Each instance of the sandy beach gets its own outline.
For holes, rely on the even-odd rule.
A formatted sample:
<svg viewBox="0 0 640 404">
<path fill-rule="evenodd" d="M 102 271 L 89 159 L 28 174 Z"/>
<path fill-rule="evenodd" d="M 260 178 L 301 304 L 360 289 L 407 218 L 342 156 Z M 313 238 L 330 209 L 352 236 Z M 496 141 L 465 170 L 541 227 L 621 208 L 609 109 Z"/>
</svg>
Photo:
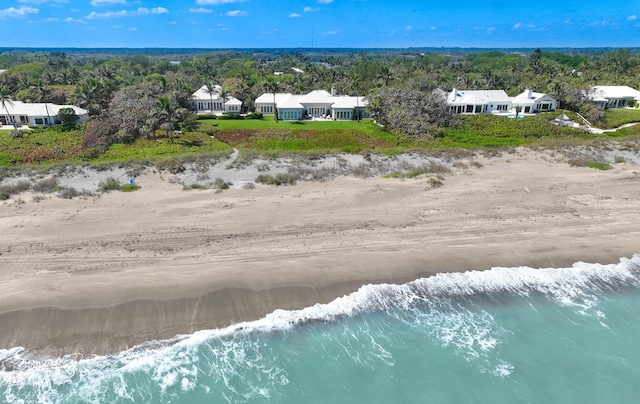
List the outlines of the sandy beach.
<svg viewBox="0 0 640 404">
<path fill-rule="evenodd" d="M 640 252 L 640 167 L 632 162 L 618 163 L 609 171 L 572 167 L 555 152 L 518 149 L 512 153 L 474 159 L 478 164 L 461 164 L 443 177 L 442 186 L 434 187 L 429 174 L 409 179 L 339 177 L 326 182 L 301 182 L 296 185 L 275 187 L 257 184 L 254 189 L 202 190 L 187 191 L 168 174 L 148 170 L 135 181 L 143 188 L 133 193 L 112 192 L 99 196 L 65 200 L 53 196 L 37 202 L 24 195 L 25 203 L 5 202 L 0 205 L 0 349 L 21 346 L 33 352 L 57 356 L 77 353 L 87 355 L 117 352 L 144 342 L 259 318 L 276 309 L 296 309 L 333 300 L 370 283 L 402 283 L 441 272 L 483 270 L 498 266 L 565 267 L 577 261 L 611 263 Z"/>
</svg>

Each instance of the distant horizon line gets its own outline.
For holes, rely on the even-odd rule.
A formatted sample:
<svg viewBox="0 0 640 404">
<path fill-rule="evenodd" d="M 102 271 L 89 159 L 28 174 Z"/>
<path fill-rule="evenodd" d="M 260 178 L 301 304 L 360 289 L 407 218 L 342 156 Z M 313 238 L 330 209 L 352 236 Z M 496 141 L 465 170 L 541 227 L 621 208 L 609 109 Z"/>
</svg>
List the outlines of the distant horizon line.
<svg viewBox="0 0 640 404">
<path fill-rule="evenodd" d="M 491 47 L 459 46 L 431 46 L 419 47 L 415 46 L 409 47 L 221 47 L 217 48 L 213 47 L 159 47 L 155 46 L 147 47 L 122 47 L 118 46 L 104 47 L 85 47 L 63 46 L 12 46 L 8 47 L 0 47 L 0 51 L 17 50 L 43 50 L 47 49 L 56 50 L 60 49 L 71 50 L 191 50 L 201 50 L 205 51 L 226 50 L 301 50 L 309 51 L 320 50 L 408 50 L 412 51 L 429 50 L 509 50 L 513 51 L 522 50 L 533 50 L 537 49 L 546 50 L 597 50 L 618 49 L 639 50 L 640 46 L 634 47 L 599 46 L 591 47 L 583 47 L 561 46 L 551 47 L 547 46 L 529 47 Z"/>
</svg>

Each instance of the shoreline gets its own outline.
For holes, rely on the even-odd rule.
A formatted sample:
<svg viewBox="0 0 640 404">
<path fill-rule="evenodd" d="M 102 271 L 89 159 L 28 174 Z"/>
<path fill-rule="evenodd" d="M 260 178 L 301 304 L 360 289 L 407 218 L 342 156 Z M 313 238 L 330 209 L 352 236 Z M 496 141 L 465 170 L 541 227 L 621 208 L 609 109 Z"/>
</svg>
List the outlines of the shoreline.
<svg viewBox="0 0 640 404">
<path fill-rule="evenodd" d="M 141 343 L 260 318 L 276 309 L 298 309 L 318 303 L 326 303 L 371 283 L 402 283 L 443 272 L 483 270 L 498 266 L 567 267 L 578 261 L 608 264 L 640 252 L 637 203 L 640 198 L 640 169 L 633 163 L 618 164 L 608 171 L 572 167 L 547 153 L 518 148 L 514 153 L 493 158 L 481 157 L 482 168 L 463 168 L 446 175 L 440 188 L 431 186 L 428 174 L 411 179 L 339 177 L 327 182 L 306 182 L 286 187 L 257 186 L 253 189 L 183 191 L 182 186 L 158 173 L 146 173 L 136 181 L 143 189 L 131 194 L 113 193 L 71 200 L 52 198 L 36 203 L 4 204 L 0 213 L 0 321 L 11 326 L 0 329 L 0 348 L 23 347 L 33 353 L 53 356 L 106 354 L 121 351 Z"/>
</svg>

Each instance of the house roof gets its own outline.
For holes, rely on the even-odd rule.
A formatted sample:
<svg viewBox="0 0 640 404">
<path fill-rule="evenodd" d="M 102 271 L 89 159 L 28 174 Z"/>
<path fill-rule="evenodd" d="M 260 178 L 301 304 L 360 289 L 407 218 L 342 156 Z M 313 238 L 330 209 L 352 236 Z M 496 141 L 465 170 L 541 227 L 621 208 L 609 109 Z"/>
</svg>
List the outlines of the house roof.
<svg viewBox="0 0 640 404">
<path fill-rule="evenodd" d="M 222 90 L 221 86 L 215 84 L 213 87 L 214 92 L 211 95 L 208 91 L 206 85 L 204 85 L 196 91 L 192 96 L 192 99 L 197 100 L 206 100 L 208 101 L 212 99 L 216 100 L 221 98 L 221 94 Z"/>
<path fill-rule="evenodd" d="M 546 94 L 533 91 L 529 92 L 531 90 L 526 90 L 512 99 L 514 104 L 523 103 L 521 104 L 528 103 L 535 103 L 540 100 L 546 97 L 551 98 Z"/>
<path fill-rule="evenodd" d="M 236 105 L 241 106 L 243 102 L 234 97 L 228 97 L 226 102 L 223 104 L 228 105 Z"/>
<path fill-rule="evenodd" d="M 301 98 L 300 102 L 303 104 L 333 104 L 337 98 L 331 95 L 330 93 L 325 90 L 314 90 Z"/>
<path fill-rule="evenodd" d="M 264 104 L 273 104 L 274 97 L 274 93 L 264 93 L 255 100 L 255 104 L 263 103 Z M 288 97 L 292 95 L 291 93 L 276 93 L 275 96 L 276 104 Z"/>
<path fill-rule="evenodd" d="M 277 103 L 277 107 L 280 109 L 302 109 L 305 107 L 300 103 L 300 99 L 303 97 L 299 95 L 288 95 L 290 96 L 283 99 Z"/>
<path fill-rule="evenodd" d="M 448 105 L 458 105 L 456 104 L 465 105 L 478 105 L 487 104 L 490 102 L 511 102 L 511 99 L 504 90 L 455 90 L 448 94 L 447 101 Z"/>
<path fill-rule="evenodd" d="M 76 115 L 80 116 L 88 114 L 87 110 L 71 105 L 60 105 L 49 103 L 25 103 L 21 101 L 12 101 L 12 103 L 6 103 L 6 107 L 0 106 L 0 115 L 11 115 L 16 116 L 18 115 L 44 117 L 49 116 L 54 116 L 58 115 L 59 111 L 64 108 L 71 108 L 75 110 Z"/>
<path fill-rule="evenodd" d="M 628 86 L 592 86 L 591 99 L 594 101 L 603 101 L 606 99 L 626 99 L 631 98 L 635 99 L 640 100 L 640 91 L 634 89 Z"/>
<path fill-rule="evenodd" d="M 368 102 L 365 97 L 345 96 L 340 96 L 337 100 L 332 106 L 333 109 L 352 109 L 358 107 L 364 107 L 368 106 Z M 337 97 L 332 97 L 335 98 Z"/>
</svg>

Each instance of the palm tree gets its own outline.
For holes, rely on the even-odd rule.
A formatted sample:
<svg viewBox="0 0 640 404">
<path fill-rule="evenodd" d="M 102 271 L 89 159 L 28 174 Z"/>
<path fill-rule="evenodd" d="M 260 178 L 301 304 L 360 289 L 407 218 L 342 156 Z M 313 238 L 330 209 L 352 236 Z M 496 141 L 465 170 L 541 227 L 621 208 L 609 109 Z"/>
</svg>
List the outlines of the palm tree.
<svg viewBox="0 0 640 404">
<path fill-rule="evenodd" d="M 156 103 L 156 108 L 153 115 L 157 122 L 156 122 L 158 126 L 166 130 L 167 137 L 172 143 L 176 122 L 184 115 L 187 110 L 174 103 L 168 97 L 160 97 Z"/>
<path fill-rule="evenodd" d="M 206 83 L 205 86 L 205 90 L 210 96 L 210 111 L 213 112 L 213 96 L 214 94 L 218 95 L 218 90 L 216 86 L 214 84 L 210 83 Z"/>
<path fill-rule="evenodd" d="M 383 83 L 385 87 L 388 86 L 388 85 L 392 78 L 392 74 L 390 68 L 387 66 L 382 66 L 376 77 L 378 81 Z"/>
<path fill-rule="evenodd" d="M 3 110 L 7 111 L 8 120 L 10 118 L 8 111 L 7 105 L 12 106 L 14 105 L 8 90 L 5 86 L 1 86 L 0 89 L 0 106 L 1 106 Z M 10 122 L 6 121 L 7 125 Z"/>
<path fill-rule="evenodd" d="M 276 93 L 278 89 L 279 85 L 278 81 L 276 80 L 274 76 L 269 76 L 263 83 L 264 88 L 268 91 L 273 93 L 273 104 L 275 121 L 277 124 L 278 120 L 278 115 L 276 101 Z"/>
<path fill-rule="evenodd" d="M 47 97 L 48 90 L 45 84 L 40 79 L 35 81 L 32 87 L 35 91 L 35 102 L 44 102 L 45 107 L 47 115 L 47 126 L 51 126 L 51 118 L 48 110 L 48 106 L 46 101 Z"/>
</svg>

